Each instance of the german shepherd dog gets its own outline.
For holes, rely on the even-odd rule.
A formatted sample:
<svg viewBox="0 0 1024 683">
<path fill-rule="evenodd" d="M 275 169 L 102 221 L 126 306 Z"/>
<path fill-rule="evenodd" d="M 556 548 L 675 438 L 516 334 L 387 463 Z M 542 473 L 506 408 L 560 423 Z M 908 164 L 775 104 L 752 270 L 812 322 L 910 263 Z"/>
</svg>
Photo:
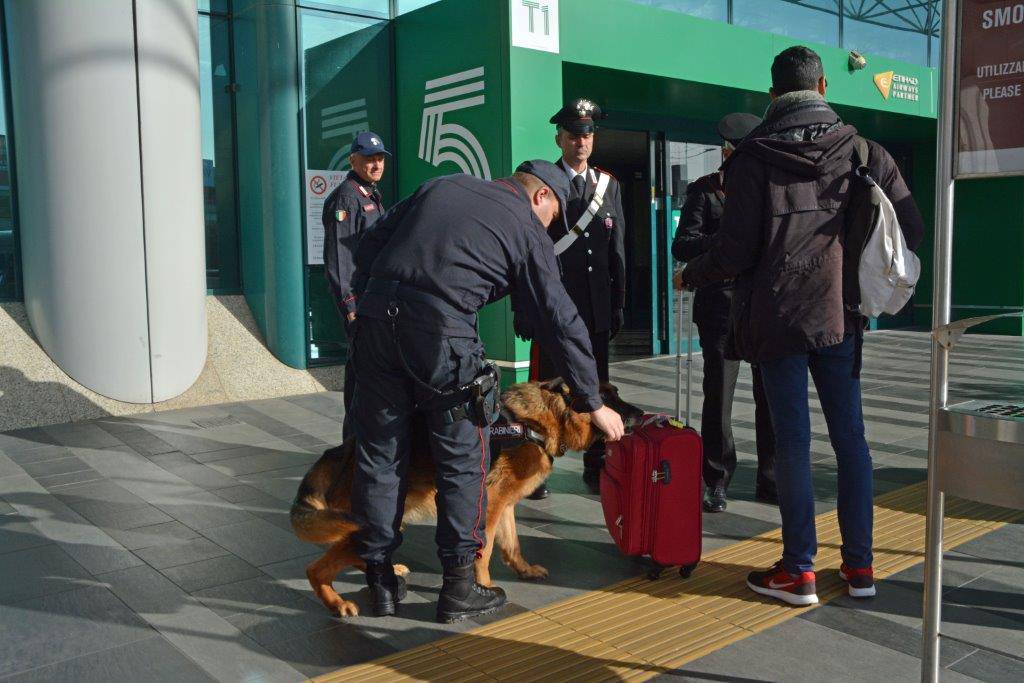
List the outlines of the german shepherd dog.
<svg viewBox="0 0 1024 683">
<path fill-rule="evenodd" d="M 572 411 L 569 387 L 560 379 L 542 383 L 523 383 L 510 386 L 501 396 L 503 411 L 543 436 L 544 446 L 527 441 L 492 455 L 492 465 L 486 480 L 487 490 L 486 544 L 475 563 L 475 580 L 485 586 L 491 585 L 489 565 L 495 541 L 505 561 L 523 579 L 544 579 L 549 574 L 543 566 L 529 564 L 523 557 L 518 539 L 514 511 L 515 504 L 535 489 L 551 472 L 553 460 L 569 450 L 584 451 L 602 434 L 592 425 L 589 414 Z M 307 577 L 317 597 L 337 616 L 354 616 L 358 614 L 357 605 L 340 597 L 331 584 L 339 571 L 350 565 L 365 571 L 365 564 L 357 555 L 353 536 L 360 528 L 351 515 L 351 492 L 355 459 L 355 439 L 350 437 L 342 446 L 327 450 L 303 478 L 291 511 L 291 522 L 298 538 L 313 543 L 330 545 L 325 554 L 306 568 Z M 435 466 L 430 453 L 424 425 L 414 423 L 414 435 L 408 478 L 403 524 L 436 518 Z M 601 387 L 602 402 L 620 414 L 626 427 L 636 424 L 644 412 L 621 399 L 614 385 L 604 383 Z M 408 574 L 408 567 L 395 564 L 395 573 L 401 576 Z"/>
</svg>

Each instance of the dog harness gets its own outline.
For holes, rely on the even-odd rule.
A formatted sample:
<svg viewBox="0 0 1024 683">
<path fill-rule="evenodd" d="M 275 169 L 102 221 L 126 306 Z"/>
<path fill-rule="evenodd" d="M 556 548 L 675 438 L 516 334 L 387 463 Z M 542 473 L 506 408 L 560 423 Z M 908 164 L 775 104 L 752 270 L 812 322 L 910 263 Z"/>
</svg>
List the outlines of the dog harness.
<svg viewBox="0 0 1024 683">
<path fill-rule="evenodd" d="M 498 420 L 490 426 L 490 438 L 492 445 L 496 444 L 500 446 L 500 450 L 519 446 L 529 442 L 544 448 L 546 444 L 544 436 L 524 422 L 518 421 L 503 407 Z M 492 447 L 492 453 L 496 450 Z"/>
</svg>

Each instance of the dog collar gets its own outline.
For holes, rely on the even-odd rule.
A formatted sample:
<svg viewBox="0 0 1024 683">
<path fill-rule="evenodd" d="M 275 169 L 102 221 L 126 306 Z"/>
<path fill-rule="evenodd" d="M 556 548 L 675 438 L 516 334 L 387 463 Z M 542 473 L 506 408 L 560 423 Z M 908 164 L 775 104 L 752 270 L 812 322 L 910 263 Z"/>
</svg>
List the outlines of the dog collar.
<svg viewBox="0 0 1024 683">
<path fill-rule="evenodd" d="M 529 442 L 545 448 L 546 442 L 544 436 L 523 422 L 513 421 L 506 418 L 490 426 L 490 436 L 492 441 L 519 442 Z"/>
</svg>

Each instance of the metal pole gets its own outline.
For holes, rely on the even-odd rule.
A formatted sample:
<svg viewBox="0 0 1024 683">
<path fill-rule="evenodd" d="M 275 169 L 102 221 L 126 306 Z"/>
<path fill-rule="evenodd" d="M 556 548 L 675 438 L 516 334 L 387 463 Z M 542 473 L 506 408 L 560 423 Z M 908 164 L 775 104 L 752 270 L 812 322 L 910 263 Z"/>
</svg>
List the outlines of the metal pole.
<svg viewBox="0 0 1024 683">
<path fill-rule="evenodd" d="M 692 414 L 691 410 L 692 394 L 692 374 L 693 312 L 693 304 L 695 292 L 691 292 L 686 310 L 687 344 L 686 375 L 686 383 L 687 387 L 686 400 L 686 418 L 685 423 L 687 427 L 691 426 Z"/>
<path fill-rule="evenodd" d="M 675 408 L 675 416 L 677 421 L 682 421 L 682 407 L 681 403 L 682 387 L 682 339 L 684 323 L 684 303 L 685 291 L 680 289 L 678 303 L 676 333 L 676 385 Z"/>
<path fill-rule="evenodd" d="M 954 144 L 956 59 L 959 4 L 957 0 L 945 0 L 943 8 L 941 83 L 938 105 L 938 114 L 933 294 L 933 330 L 946 324 L 950 321 L 952 267 L 954 189 L 953 170 Z M 933 335 L 932 342 L 928 461 L 926 553 L 923 608 L 921 681 L 936 683 L 939 679 L 939 628 L 941 620 L 942 586 L 942 545 L 944 514 L 944 495 L 940 489 L 937 468 L 937 420 L 939 411 L 948 404 L 948 388 L 949 350 L 937 342 Z"/>
</svg>

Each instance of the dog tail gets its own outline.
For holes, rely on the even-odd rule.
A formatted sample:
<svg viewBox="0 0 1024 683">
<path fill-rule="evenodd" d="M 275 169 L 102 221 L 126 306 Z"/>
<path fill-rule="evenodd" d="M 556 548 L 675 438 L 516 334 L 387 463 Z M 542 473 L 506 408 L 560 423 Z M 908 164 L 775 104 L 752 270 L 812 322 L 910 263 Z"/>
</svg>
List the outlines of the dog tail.
<svg viewBox="0 0 1024 683">
<path fill-rule="evenodd" d="M 359 529 L 359 525 L 343 512 L 324 508 L 319 509 L 304 501 L 298 501 L 291 507 L 290 518 L 292 527 L 298 537 L 304 541 L 317 544 L 332 544 L 354 533 Z"/>
</svg>

